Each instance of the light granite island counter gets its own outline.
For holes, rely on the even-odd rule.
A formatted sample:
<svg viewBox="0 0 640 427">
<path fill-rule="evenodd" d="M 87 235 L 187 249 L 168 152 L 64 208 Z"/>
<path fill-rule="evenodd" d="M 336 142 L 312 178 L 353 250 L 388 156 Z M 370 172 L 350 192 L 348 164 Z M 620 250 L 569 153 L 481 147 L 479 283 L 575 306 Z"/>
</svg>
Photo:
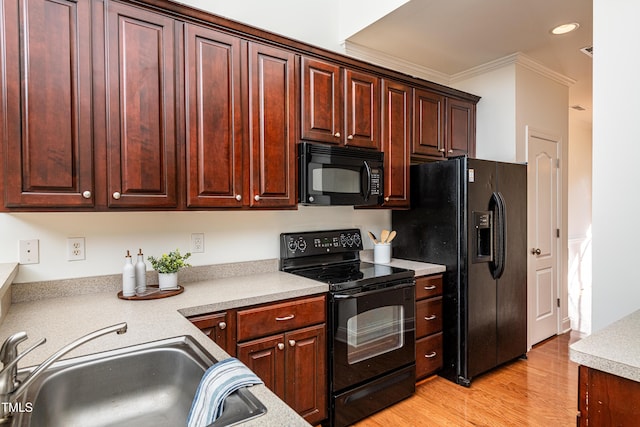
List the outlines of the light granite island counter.
<svg viewBox="0 0 640 427">
<path fill-rule="evenodd" d="M 575 343 L 570 346 L 570 359 L 579 364 L 579 384 L 578 393 L 579 401 L 578 426 L 602 426 L 606 425 L 627 426 L 635 426 L 640 418 L 640 310 L 637 311 Z"/>
<path fill-rule="evenodd" d="M 43 337 L 47 339 L 46 343 L 25 356 L 20 363 L 20 367 L 36 365 L 68 343 L 95 330 L 124 321 L 128 323 L 128 332 L 122 335 L 109 334 L 91 341 L 67 354 L 64 358 L 90 354 L 183 335 L 190 335 L 218 361 L 230 356 L 208 338 L 185 317 L 233 308 L 303 296 L 327 293 L 327 285 L 315 281 L 276 271 L 267 273 L 208 280 L 185 284 L 183 293 L 172 297 L 145 301 L 130 301 L 118 299 L 114 292 L 101 292 L 13 303 L 0 327 L 0 340 L 18 331 L 25 331 L 30 339 L 19 347 L 21 351 Z M 307 422 L 263 385 L 256 385 L 249 389 L 268 409 L 266 414 L 242 424 L 248 426 L 310 426 Z"/>
</svg>

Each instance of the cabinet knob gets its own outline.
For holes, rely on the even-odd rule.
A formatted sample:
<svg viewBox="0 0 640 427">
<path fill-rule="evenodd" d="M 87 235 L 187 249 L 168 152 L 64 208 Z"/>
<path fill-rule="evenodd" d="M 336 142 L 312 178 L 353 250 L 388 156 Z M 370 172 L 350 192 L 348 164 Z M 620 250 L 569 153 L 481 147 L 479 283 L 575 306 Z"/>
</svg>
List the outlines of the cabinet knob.
<svg viewBox="0 0 640 427">
<path fill-rule="evenodd" d="M 336 132 L 334 135 L 335 138 L 340 138 L 341 136 L 340 132 Z"/>
<path fill-rule="evenodd" d="M 112 196 L 113 198 L 114 199 L 119 200 L 121 197 L 121 193 L 119 192 L 114 192 Z"/>
<path fill-rule="evenodd" d="M 255 201 L 260 201 L 261 197 L 259 195 L 255 195 L 254 198 Z"/>
<path fill-rule="evenodd" d="M 440 148 L 439 150 L 438 148 L 438 151 L 444 153 L 445 151 L 445 149 L 444 148 Z"/>
<path fill-rule="evenodd" d="M 349 140 L 353 140 L 354 138 L 354 136 L 352 135 L 348 135 L 347 138 Z"/>
<path fill-rule="evenodd" d="M 449 152 L 447 153 L 451 154 L 455 151 L 452 149 L 451 149 L 447 151 Z"/>
<path fill-rule="evenodd" d="M 390 200 L 389 196 L 385 197 L 384 196 L 384 200 L 385 202 L 389 202 Z"/>
<path fill-rule="evenodd" d="M 221 330 L 224 330 L 227 326 L 226 322 L 220 322 L 218 325 Z"/>
<path fill-rule="evenodd" d="M 82 192 L 82 197 L 86 199 L 90 199 L 92 195 L 91 191 L 87 191 L 89 190 Z"/>
<path fill-rule="evenodd" d="M 296 343 L 296 341 L 294 340 L 289 340 L 289 344 L 291 347 L 295 347 Z"/>
<path fill-rule="evenodd" d="M 242 196 L 239 194 L 238 193 L 235 197 L 235 198 L 237 201 L 241 201 L 242 200 Z"/>
<path fill-rule="evenodd" d="M 428 354 L 425 354 L 425 358 L 433 358 L 438 354 L 434 351 Z"/>
<path fill-rule="evenodd" d="M 277 346 L 279 350 L 283 350 L 285 346 L 283 343 L 278 343 Z"/>
</svg>

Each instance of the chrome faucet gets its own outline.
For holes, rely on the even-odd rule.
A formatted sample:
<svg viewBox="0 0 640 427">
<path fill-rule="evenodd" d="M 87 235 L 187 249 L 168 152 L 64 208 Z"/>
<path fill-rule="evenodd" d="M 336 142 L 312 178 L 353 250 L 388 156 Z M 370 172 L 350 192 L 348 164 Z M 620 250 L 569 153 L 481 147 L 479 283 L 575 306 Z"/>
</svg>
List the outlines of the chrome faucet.
<svg viewBox="0 0 640 427">
<path fill-rule="evenodd" d="M 23 357 L 37 347 L 45 343 L 45 337 L 19 355 L 17 349 L 18 344 L 26 340 L 28 335 L 24 332 L 19 332 L 14 334 L 7 338 L 0 349 L 0 360 L 3 364 L 2 371 L 0 371 L 0 424 L 8 422 L 12 414 L 10 408 L 26 390 L 31 383 L 36 379 L 52 364 L 70 351 L 96 338 L 109 333 L 115 332 L 118 334 L 124 334 L 127 330 L 127 323 L 125 322 L 97 330 L 78 339 L 65 346 L 52 355 L 38 366 L 21 382 L 17 380 L 17 362 Z"/>
</svg>

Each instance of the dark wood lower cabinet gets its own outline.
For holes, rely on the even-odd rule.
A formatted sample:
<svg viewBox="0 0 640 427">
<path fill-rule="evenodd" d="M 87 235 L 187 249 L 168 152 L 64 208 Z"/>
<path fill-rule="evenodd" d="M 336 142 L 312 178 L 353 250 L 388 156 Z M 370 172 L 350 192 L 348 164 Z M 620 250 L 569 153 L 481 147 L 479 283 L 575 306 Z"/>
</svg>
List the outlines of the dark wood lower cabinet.
<svg viewBox="0 0 640 427">
<path fill-rule="evenodd" d="M 577 423 L 578 427 L 595 426 L 637 426 L 640 419 L 640 382 L 638 382 L 581 365 L 579 369 L 578 402 L 578 410 Z"/>
<path fill-rule="evenodd" d="M 235 327 L 236 321 L 235 312 L 230 311 L 216 313 L 188 318 L 191 322 L 213 341 L 225 351 L 232 356 L 236 356 L 236 340 Z"/>
</svg>

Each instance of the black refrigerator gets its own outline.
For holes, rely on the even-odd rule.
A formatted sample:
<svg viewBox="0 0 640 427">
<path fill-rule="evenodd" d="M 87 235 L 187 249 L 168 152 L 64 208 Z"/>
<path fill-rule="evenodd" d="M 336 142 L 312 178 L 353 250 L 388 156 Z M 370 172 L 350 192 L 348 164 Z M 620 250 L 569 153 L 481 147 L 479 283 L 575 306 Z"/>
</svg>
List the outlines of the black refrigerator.
<svg viewBox="0 0 640 427">
<path fill-rule="evenodd" d="M 527 173 L 525 165 L 457 157 L 448 160 L 411 166 L 411 208 L 404 211 L 392 211 L 392 227 L 398 234 L 393 243 L 393 257 L 446 265 L 443 281 L 443 368 L 440 375 L 462 385 L 469 386 L 473 378 L 506 362 L 526 355 L 527 347 Z"/>
</svg>

